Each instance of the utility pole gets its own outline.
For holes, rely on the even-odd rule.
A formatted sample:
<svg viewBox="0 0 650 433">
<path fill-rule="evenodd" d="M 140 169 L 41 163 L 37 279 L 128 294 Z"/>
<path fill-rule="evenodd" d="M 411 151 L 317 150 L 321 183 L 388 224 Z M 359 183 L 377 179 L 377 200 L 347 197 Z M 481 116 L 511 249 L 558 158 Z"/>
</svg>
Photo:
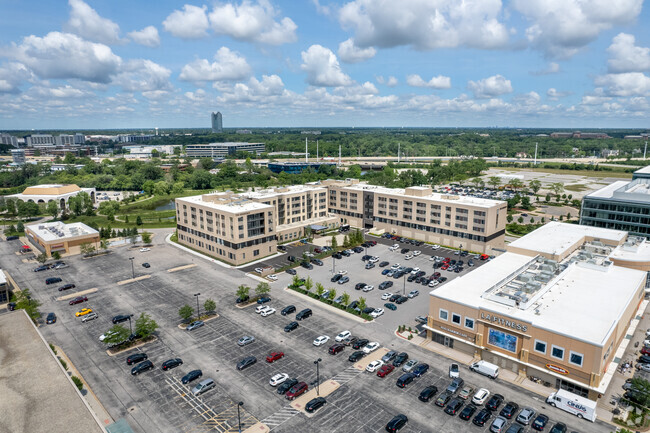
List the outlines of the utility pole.
<svg viewBox="0 0 650 433">
<path fill-rule="evenodd" d="M 398 141 L 398 164 L 400 161 L 400 155 L 401 145 Z"/>
<path fill-rule="evenodd" d="M 318 162 L 319 154 L 319 143 L 317 138 L 317 144 L 316 155 L 316 159 Z"/>
<path fill-rule="evenodd" d="M 308 140 L 306 136 L 305 141 L 305 162 L 308 162 Z"/>
<path fill-rule="evenodd" d="M 646 141 L 645 140 L 644 152 L 643 157 L 644 161 L 646 158 L 647 146 L 648 142 Z"/>
<path fill-rule="evenodd" d="M 538 147 L 538 143 L 536 141 L 535 148 L 534 165 L 535 166 L 536 166 L 537 156 Z"/>
<path fill-rule="evenodd" d="M 339 168 L 341 165 L 341 145 L 339 145 Z"/>
</svg>

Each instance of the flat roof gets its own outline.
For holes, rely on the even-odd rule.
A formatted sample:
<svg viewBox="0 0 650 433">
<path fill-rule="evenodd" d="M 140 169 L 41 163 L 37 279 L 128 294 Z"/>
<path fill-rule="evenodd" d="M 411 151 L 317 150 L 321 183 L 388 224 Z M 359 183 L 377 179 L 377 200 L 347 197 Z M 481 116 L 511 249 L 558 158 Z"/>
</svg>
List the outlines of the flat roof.
<svg viewBox="0 0 650 433">
<path fill-rule="evenodd" d="M 253 201 L 247 198 L 238 196 L 229 197 L 233 200 L 229 203 L 217 203 L 205 200 L 201 194 L 196 196 L 184 197 L 176 199 L 177 201 L 200 205 L 206 207 L 225 212 L 232 213 L 242 213 L 251 211 L 268 209 L 269 208 L 273 208 L 273 206 Z M 228 198 L 226 195 L 224 199 Z"/>
<path fill-rule="evenodd" d="M 2 425 L 9 431 L 15 433 L 54 432 L 85 433 L 104 432 L 76 389 L 67 376 L 59 362 L 54 358 L 47 344 L 23 310 L 18 310 L 0 315 L 0 351 L 5 361 L 2 366 L 3 373 L 0 377 L 0 387 L 3 391 L 0 400 L 0 413 L 2 413 Z"/>
<path fill-rule="evenodd" d="M 53 222 L 34 224 L 25 226 L 37 236 L 44 241 L 48 242 L 50 241 L 63 240 L 67 238 L 92 235 L 97 235 L 99 232 L 85 224 L 80 222 L 66 224 L 62 222 L 59 221 Z"/>
<path fill-rule="evenodd" d="M 207 146 L 211 147 L 228 146 L 252 145 L 262 145 L 266 143 L 260 142 L 250 142 L 252 143 L 246 142 L 224 142 L 222 143 L 217 143 L 197 144 L 193 144 L 185 146 L 187 147 L 196 147 L 198 146 L 203 147 Z"/>
<path fill-rule="evenodd" d="M 521 268 L 530 261 L 531 257 L 508 252 L 485 264 L 476 270 L 431 291 L 431 296 L 475 308 L 490 311 L 520 321 L 529 323 L 533 326 L 599 346 L 603 346 L 630 303 L 635 301 L 638 288 L 645 283 L 646 272 L 617 266 L 597 267 L 574 262 L 550 281 L 547 290 L 527 309 L 511 306 L 482 297 L 487 290 Z"/>
<path fill-rule="evenodd" d="M 253 199 L 263 199 L 275 197 L 281 195 L 287 195 L 311 191 L 314 192 L 324 192 L 328 189 L 324 186 L 316 186 L 304 184 L 305 185 L 295 185 L 279 188 L 272 188 L 256 191 L 247 192 L 239 194 L 240 197 L 245 197 Z M 284 189 L 284 191 L 280 191 L 280 189 Z"/>
<path fill-rule="evenodd" d="M 586 236 L 613 241 L 619 243 L 627 237 L 628 233 L 623 231 L 552 221 L 524 236 L 510 243 L 509 246 L 546 254 L 561 255 L 569 248 L 574 245 Z"/>
<path fill-rule="evenodd" d="M 636 173 L 643 174 L 650 174 L 650 165 L 639 169 L 634 172 L 636 175 Z M 641 137 L 640 135 L 639 137 Z"/>
<path fill-rule="evenodd" d="M 486 208 L 500 207 L 506 204 L 506 201 L 479 198 L 475 197 L 450 195 L 448 194 L 434 193 L 424 196 L 413 196 L 405 194 L 405 189 L 401 188 L 390 188 L 362 183 L 345 185 L 345 189 L 349 189 L 363 191 L 372 191 L 383 194 L 397 196 L 403 199 L 414 199 L 412 200 L 423 199 L 438 202 L 448 203 L 456 205 L 468 205 Z M 427 189 L 427 187 L 421 187 L 421 189 Z"/>
</svg>

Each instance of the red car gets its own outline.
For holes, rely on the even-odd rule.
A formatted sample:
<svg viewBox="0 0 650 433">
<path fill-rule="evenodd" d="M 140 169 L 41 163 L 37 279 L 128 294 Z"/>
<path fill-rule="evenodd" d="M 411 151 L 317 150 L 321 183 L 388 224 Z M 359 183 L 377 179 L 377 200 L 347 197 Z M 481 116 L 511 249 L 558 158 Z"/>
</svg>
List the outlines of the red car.
<svg viewBox="0 0 650 433">
<path fill-rule="evenodd" d="M 448 263 L 452 260 L 451 259 L 447 257 L 445 258 L 444 258 L 442 262 L 444 263 Z"/>
<path fill-rule="evenodd" d="M 84 296 L 79 296 L 69 301 L 69 305 L 73 305 L 78 304 L 83 302 L 88 301 L 88 298 Z"/>
<path fill-rule="evenodd" d="M 394 370 L 396 368 L 391 364 L 385 364 L 378 370 L 377 375 L 379 377 L 384 377 Z"/>
<path fill-rule="evenodd" d="M 370 240 L 366 242 L 368 242 L 368 243 L 374 246 L 378 243 L 377 242 L 373 240 Z"/>
<path fill-rule="evenodd" d="M 314 252 L 318 254 L 322 253 L 322 249 L 320 247 L 316 247 L 314 250 Z"/>
<path fill-rule="evenodd" d="M 650 348 L 644 346 L 641 350 L 641 353 L 644 355 L 650 355 Z"/>
<path fill-rule="evenodd" d="M 444 264 L 441 268 L 443 270 L 448 270 L 449 266 L 448 264 Z"/>
<path fill-rule="evenodd" d="M 330 355 L 335 355 L 343 351 L 345 347 L 343 344 L 338 343 L 331 346 L 328 351 Z"/>
<path fill-rule="evenodd" d="M 482 254 L 480 257 L 480 260 L 487 260 L 489 257 L 490 256 L 486 254 Z"/>
<path fill-rule="evenodd" d="M 282 352 L 272 352 L 266 357 L 266 361 L 267 363 L 271 363 L 284 357 L 284 353 Z"/>
<path fill-rule="evenodd" d="M 307 383 L 303 382 L 299 382 L 290 388 L 288 392 L 287 392 L 285 396 L 288 400 L 292 400 L 298 397 L 304 393 L 308 391 L 308 387 Z"/>
</svg>

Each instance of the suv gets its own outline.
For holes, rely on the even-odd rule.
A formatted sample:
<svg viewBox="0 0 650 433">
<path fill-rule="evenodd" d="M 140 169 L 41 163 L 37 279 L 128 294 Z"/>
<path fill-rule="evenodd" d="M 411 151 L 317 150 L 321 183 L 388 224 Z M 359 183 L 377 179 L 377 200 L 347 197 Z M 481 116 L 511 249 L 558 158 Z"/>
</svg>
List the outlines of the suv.
<svg viewBox="0 0 650 433">
<path fill-rule="evenodd" d="M 137 353 L 129 356 L 126 360 L 127 365 L 130 365 L 144 361 L 148 359 L 148 357 L 146 353 Z"/>
<path fill-rule="evenodd" d="M 133 367 L 130 374 L 134 375 L 134 376 L 139 374 L 142 372 L 153 369 L 154 367 L 153 363 L 149 360 L 146 360 Z"/>
<path fill-rule="evenodd" d="M 194 396 L 198 396 L 207 391 L 215 387 L 216 385 L 213 379 L 206 379 L 204 380 L 203 380 L 192 389 L 192 393 Z"/>
<path fill-rule="evenodd" d="M 410 373 L 406 373 L 401 376 L 398 379 L 395 385 L 401 388 L 404 388 L 409 384 L 415 379 L 415 375 L 414 375 Z"/>
<path fill-rule="evenodd" d="M 345 347 L 343 344 L 338 343 L 333 345 L 328 349 L 329 354 L 331 355 L 335 355 L 343 351 Z"/>
<path fill-rule="evenodd" d="M 287 393 L 286 392 L 285 398 L 289 400 L 292 400 L 299 396 L 308 391 L 308 387 L 307 383 L 303 382 L 299 382 L 291 387 Z"/>
<path fill-rule="evenodd" d="M 48 285 L 58 283 L 62 281 L 62 279 L 58 277 L 50 277 L 45 280 L 45 284 Z"/>
<path fill-rule="evenodd" d="M 130 319 L 130 316 L 128 315 L 124 315 L 120 314 L 122 315 L 117 315 L 112 318 L 112 323 L 115 324 L 120 323 L 126 321 Z"/>
<path fill-rule="evenodd" d="M 535 411 L 531 408 L 524 408 L 519 414 L 516 419 L 517 422 L 524 425 L 528 425 L 534 417 L 535 415 Z"/>
<path fill-rule="evenodd" d="M 500 405 L 501 405 L 504 400 L 503 396 L 499 394 L 494 394 L 488 401 L 485 406 L 487 408 L 493 411 L 496 411 Z"/>
<path fill-rule="evenodd" d="M 296 315 L 296 320 L 302 320 L 307 318 L 311 316 L 312 314 L 312 310 L 310 309 L 305 309 L 301 311 Z"/>
<path fill-rule="evenodd" d="M 174 358 L 163 362 L 162 367 L 161 365 L 162 370 L 166 371 L 174 368 L 178 366 L 183 364 L 182 360 L 179 358 Z"/>
<path fill-rule="evenodd" d="M 296 311 L 296 307 L 294 305 L 290 305 L 281 310 L 281 315 L 285 316 L 292 313 Z"/>
<path fill-rule="evenodd" d="M 409 357 L 407 353 L 406 352 L 402 352 L 397 355 L 393 361 L 393 364 L 395 367 L 399 367 L 407 361 Z"/>
<path fill-rule="evenodd" d="M 481 427 L 485 425 L 487 421 L 491 418 L 492 414 L 493 413 L 489 410 L 484 408 L 476 415 L 472 421 L 474 425 L 481 426 Z"/>
</svg>

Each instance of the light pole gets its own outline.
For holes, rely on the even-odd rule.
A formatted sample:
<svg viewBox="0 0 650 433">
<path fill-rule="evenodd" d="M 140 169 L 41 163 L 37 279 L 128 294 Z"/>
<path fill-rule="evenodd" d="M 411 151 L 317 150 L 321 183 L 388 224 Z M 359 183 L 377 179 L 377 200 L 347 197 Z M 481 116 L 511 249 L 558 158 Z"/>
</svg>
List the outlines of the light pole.
<svg viewBox="0 0 650 433">
<path fill-rule="evenodd" d="M 192 296 L 196 297 L 197 305 L 197 320 L 199 320 L 200 316 L 199 303 L 199 299 L 200 293 L 196 293 Z"/>
<path fill-rule="evenodd" d="M 237 406 L 238 424 L 238 432 L 241 433 L 241 427 L 240 410 L 240 406 L 243 406 L 244 404 L 244 403 L 240 401 Z"/>
<path fill-rule="evenodd" d="M 317 396 L 319 396 L 319 383 L 320 385 L 319 376 L 319 364 L 322 360 L 323 359 L 319 358 L 313 363 L 316 365 L 317 369 Z"/>
<path fill-rule="evenodd" d="M 130 331 L 131 336 L 133 334 L 131 318 L 132 316 L 133 318 L 133 314 L 130 314 L 128 318 L 129 321 Z"/>
<path fill-rule="evenodd" d="M 132 278 L 135 279 L 134 266 L 134 257 L 130 257 L 129 260 L 131 261 L 132 269 Z"/>
<path fill-rule="evenodd" d="M 403 279 L 403 295 L 405 295 L 405 288 L 406 278 L 406 274 L 404 274 Z"/>
</svg>

